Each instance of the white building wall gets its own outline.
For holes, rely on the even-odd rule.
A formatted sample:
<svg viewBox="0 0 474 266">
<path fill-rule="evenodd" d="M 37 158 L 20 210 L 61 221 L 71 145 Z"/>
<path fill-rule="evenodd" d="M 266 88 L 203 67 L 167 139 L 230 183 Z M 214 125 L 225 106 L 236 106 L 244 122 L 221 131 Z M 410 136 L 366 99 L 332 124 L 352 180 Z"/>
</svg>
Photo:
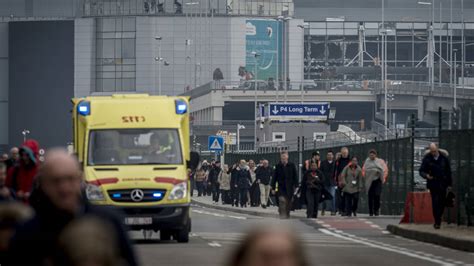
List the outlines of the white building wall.
<svg viewBox="0 0 474 266">
<path fill-rule="evenodd" d="M 95 91 L 95 80 L 96 74 L 95 70 L 96 62 L 96 40 L 95 36 L 96 29 L 95 24 L 95 20 L 91 18 L 84 19 L 75 19 L 74 50 L 74 91 L 75 97 L 83 97 L 91 94 L 91 92 Z"/>
<path fill-rule="evenodd" d="M 9 119 L 8 110 L 8 92 L 9 88 L 8 53 L 9 50 L 8 45 L 8 23 L 0 23 L 0 146 L 8 144 L 8 117 Z"/>
</svg>

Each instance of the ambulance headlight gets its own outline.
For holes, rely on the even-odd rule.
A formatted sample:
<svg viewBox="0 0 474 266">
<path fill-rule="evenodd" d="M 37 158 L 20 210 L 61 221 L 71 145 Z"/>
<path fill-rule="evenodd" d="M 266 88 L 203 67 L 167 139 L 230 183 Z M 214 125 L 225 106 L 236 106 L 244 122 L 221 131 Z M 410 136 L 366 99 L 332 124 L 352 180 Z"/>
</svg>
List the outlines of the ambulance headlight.
<svg viewBox="0 0 474 266">
<path fill-rule="evenodd" d="M 91 183 L 88 183 L 85 190 L 87 198 L 87 199 L 91 201 L 100 201 L 105 200 L 104 194 L 102 189 L 101 187 Z"/>
<path fill-rule="evenodd" d="M 87 116 L 91 114 L 90 102 L 89 102 L 83 101 L 85 102 L 80 102 L 77 107 L 77 112 L 78 114 L 83 116 Z"/>
<path fill-rule="evenodd" d="M 176 109 L 176 114 L 183 114 L 187 113 L 187 111 L 188 107 L 186 102 L 182 100 L 177 100 L 175 101 Z"/>
<path fill-rule="evenodd" d="M 171 191 L 169 196 L 168 199 L 171 200 L 179 200 L 185 198 L 187 193 L 187 182 L 181 182 L 183 183 L 176 184 Z"/>
</svg>

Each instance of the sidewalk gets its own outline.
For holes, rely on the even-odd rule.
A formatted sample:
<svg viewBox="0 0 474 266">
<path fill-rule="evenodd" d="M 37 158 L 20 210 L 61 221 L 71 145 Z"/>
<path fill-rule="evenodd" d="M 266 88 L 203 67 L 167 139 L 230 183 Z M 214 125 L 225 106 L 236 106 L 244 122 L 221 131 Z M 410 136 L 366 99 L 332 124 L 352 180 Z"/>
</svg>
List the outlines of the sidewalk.
<svg viewBox="0 0 474 266">
<path fill-rule="evenodd" d="M 275 206 L 267 207 L 265 210 L 261 207 L 246 207 L 248 208 L 233 207 L 230 205 L 224 205 L 220 202 L 216 204 L 212 201 L 210 196 L 204 196 L 200 197 L 194 196 L 192 198 L 192 202 L 197 205 L 208 208 L 211 208 L 219 210 L 232 212 L 250 215 L 262 217 L 279 218 L 278 213 L 278 208 Z M 302 218 L 306 218 L 306 209 L 291 211 L 291 217 Z M 394 222 L 391 218 L 399 222 L 400 216 L 389 216 L 381 215 L 377 217 L 369 217 L 372 219 L 390 219 L 390 223 Z M 367 218 L 370 216 L 367 214 L 358 214 L 358 218 Z M 326 217 L 331 217 L 328 212 L 327 211 Z M 317 215 L 321 218 L 323 216 Z"/>
<path fill-rule="evenodd" d="M 388 225 L 387 230 L 393 234 L 407 238 L 439 245 L 446 247 L 469 252 L 474 252 L 474 227 L 460 226 L 452 224 L 451 225 L 443 224 L 440 230 L 435 230 L 432 225 L 422 224 L 402 224 L 398 225 Z"/>
</svg>

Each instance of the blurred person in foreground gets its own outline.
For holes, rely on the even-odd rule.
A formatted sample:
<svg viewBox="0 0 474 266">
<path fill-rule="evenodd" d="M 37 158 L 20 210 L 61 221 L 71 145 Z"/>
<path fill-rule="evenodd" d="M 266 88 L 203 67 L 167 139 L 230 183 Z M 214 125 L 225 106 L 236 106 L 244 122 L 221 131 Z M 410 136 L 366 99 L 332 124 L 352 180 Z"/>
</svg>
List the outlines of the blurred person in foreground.
<svg viewBox="0 0 474 266">
<path fill-rule="evenodd" d="M 441 227 L 442 218 L 446 202 L 446 198 L 447 192 L 452 190 L 452 176 L 450 164 L 447 151 L 441 150 L 438 147 L 435 143 L 431 143 L 429 147 L 429 151 L 423 158 L 419 171 L 420 175 L 427 180 L 427 187 L 430 191 L 432 202 L 432 211 L 435 222 L 434 227 L 436 229 L 440 229 Z"/>
<path fill-rule="evenodd" d="M 276 165 L 271 183 L 272 189 L 272 193 L 277 195 L 278 199 L 279 212 L 280 218 L 285 219 L 290 219 L 290 207 L 293 199 L 293 195 L 295 190 L 298 185 L 298 177 L 296 168 L 295 164 L 289 161 L 289 157 L 288 152 L 282 152 L 280 156 L 280 162 Z"/>
<path fill-rule="evenodd" d="M 121 257 L 116 235 L 112 228 L 111 224 L 102 220 L 92 217 L 83 217 L 72 222 L 67 226 L 61 234 L 58 241 L 62 254 L 54 261 L 53 265 L 88 266 L 128 266 L 129 264 Z"/>
<path fill-rule="evenodd" d="M 131 266 L 136 265 L 135 257 L 126 232 L 122 224 L 122 219 L 109 209 L 104 207 L 89 204 L 82 194 L 83 179 L 78 161 L 61 148 L 49 151 L 46 155 L 45 161 L 40 170 L 37 179 L 37 187 L 32 193 L 35 199 L 33 206 L 36 213 L 35 217 L 19 228 L 11 243 L 8 262 L 4 265 L 50 265 L 65 252 L 58 245 L 58 240 L 63 231 L 71 222 L 84 217 L 94 217 L 109 224 L 109 228 L 116 234 L 121 257 Z"/>
<path fill-rule="evenodd" d="M 2 202 L 0 205 L 0 264 L 6 261 L 9 250 L 9 244 L 12 238 L 15 233 L 17 227 L 26 221 L 30 219 L 33 215 L 32 209 L 25 205 L 17 202 Z"/>
<path fill-rule="evenodd" d="M 303 253 L 304 248 L 294 232 L 292 232 L 285 228 L 271 227 L 273 226 L 268 227 L 257 228 L 247 234 L 247 235 L 231 257 L 228 266 L 304 266 L 308 265 L 306 259 L 304 252 Z"/>
<path fill-rule="evenodd" d="M 12 147 L 10 150 L 10 155 L 5 162 L 7 166 L 8 170 L 9 169 L 13 167 L 18 163 L 20 155 L 19 154 L 19 148 L 17 147 Z"/>
</svg>

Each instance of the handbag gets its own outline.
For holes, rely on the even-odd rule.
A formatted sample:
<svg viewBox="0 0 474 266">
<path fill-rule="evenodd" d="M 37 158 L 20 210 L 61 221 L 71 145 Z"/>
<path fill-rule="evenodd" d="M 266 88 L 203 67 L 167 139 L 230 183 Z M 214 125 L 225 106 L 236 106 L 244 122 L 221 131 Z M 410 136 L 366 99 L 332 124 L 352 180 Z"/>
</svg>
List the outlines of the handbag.
<svg viewBox="0 0 474 266">
<path fill-rule="evenodd" d="M 448 191 L 446 195 L 445 203 L 445 207 L 451 208 L 449 207 L 454 207 L 455 203 L 456 196 L 453 191 Z"/>
</svg>

